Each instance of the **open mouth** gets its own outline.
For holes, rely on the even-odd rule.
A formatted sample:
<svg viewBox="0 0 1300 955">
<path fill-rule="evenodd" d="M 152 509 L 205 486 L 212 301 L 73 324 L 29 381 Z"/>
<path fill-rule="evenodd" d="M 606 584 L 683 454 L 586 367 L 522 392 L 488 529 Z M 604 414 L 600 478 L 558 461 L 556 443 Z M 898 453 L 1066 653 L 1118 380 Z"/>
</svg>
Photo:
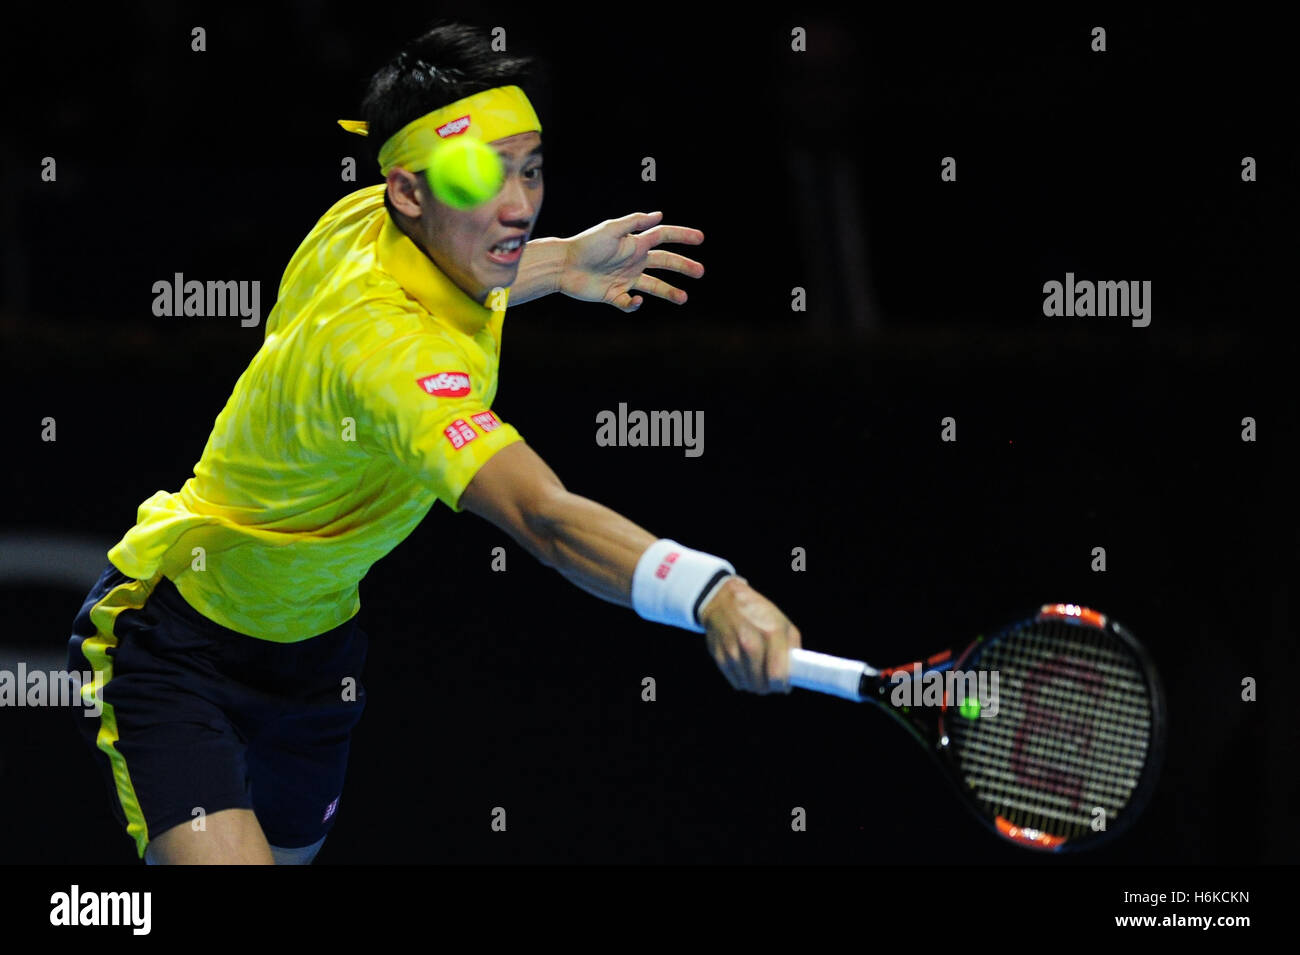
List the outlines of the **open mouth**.
<svg viewBox="0 0 1300 955">
<path fill-rule="evenodd" d="M 524 243 L 524 236 L 517 236 L 493 245 L 489 250 L 488 255 L 492 260 L 501 264 L 512 264 L 518 261 L 521 256 Z"/>
</svg>

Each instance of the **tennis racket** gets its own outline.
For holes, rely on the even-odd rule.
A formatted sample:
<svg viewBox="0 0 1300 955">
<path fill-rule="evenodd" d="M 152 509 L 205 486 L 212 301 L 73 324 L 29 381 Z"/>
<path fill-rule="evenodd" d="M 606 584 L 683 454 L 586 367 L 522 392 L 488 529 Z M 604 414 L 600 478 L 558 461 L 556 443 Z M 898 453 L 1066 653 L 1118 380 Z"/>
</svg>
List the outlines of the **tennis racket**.
<svg viewBox="0 0 1300 955">
<path fill-rule="evenodd" d="M 948 651 L 899 667 L 879 671 L 862 662 L 799 649 L 791 651 L 790 685 L 880 706 L 902 724 L 935 758 L 968 807 L 998 835 L 1021 847 L 1054 852 L 1092 848 L 1130 827 L 1150 796 L 1163 756 L 1166 719 L 1164 698 L 1157 673 L 1143 648 L 1127 630 L 1101 613 L 1072 604 L 1048 604 L 1032 617 L 988 637 L 980 636 L 957 655 Z"/>
</svg>

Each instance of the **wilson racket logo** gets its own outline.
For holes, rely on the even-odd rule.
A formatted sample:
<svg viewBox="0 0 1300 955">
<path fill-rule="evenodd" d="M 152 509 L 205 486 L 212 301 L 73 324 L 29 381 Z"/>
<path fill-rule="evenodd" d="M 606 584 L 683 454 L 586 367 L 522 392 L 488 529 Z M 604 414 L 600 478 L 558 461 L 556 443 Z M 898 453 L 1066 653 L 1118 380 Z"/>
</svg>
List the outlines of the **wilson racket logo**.
<svg viewBox="0 0 1300 955">
<path fill-rule="evenodd" d="M 1024 680 L 1019 723 L 1014 734 L 1009 766 L 1017 783 L 1033 787 L 1065 800 L 1071 810 L 1078 810 L 1087 782 L 1089 761 L 1095 732 L 1096 708 L 1104 692 L 1103 676 L 1096 666 L 1085 660 L 1059 656 L 1043 661 L 1032 667 Z"/>
<path fill-rule="evenodd" d="M 460 134 L 469 128 L 470 124 L 470 117 L 468 114 L 452 120 L 437 128 L 436 131 L 440 138 L 445 138 Z"/>
<path fill-rule="evenodd" d="M 441 397 L 462 397 L 468 395 L 470 391 L 470 378 L 468 374 L 460 371 L 444 371 L 417 380 L 417 384 L 429 395 Z"/>
</svg>

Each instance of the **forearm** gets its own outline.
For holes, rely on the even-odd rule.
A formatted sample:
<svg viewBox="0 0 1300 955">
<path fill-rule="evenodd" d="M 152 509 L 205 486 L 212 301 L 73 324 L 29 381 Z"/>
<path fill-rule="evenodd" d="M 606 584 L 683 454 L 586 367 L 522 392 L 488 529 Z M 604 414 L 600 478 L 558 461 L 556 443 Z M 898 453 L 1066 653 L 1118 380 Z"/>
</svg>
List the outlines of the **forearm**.
<svg viewBox="0 0 1300 955">
<path fill-rule="evenodd" d="M 546 514 L 538 557 L 577 586 L 598 597 L 625 607 L 631 607 L 632 580 L 639 558 L 656 539 L 650 533 L 616 512 L 587 498 L 567 492 Z"/>
<path fill-rule="evenodd" d="M 509 304 L 517 305 L 558 291 L 566 256 L 565 239 L 550 237 L 530 240 L 524 247 L 515 281 L 511 286 Z"/>
</svg>

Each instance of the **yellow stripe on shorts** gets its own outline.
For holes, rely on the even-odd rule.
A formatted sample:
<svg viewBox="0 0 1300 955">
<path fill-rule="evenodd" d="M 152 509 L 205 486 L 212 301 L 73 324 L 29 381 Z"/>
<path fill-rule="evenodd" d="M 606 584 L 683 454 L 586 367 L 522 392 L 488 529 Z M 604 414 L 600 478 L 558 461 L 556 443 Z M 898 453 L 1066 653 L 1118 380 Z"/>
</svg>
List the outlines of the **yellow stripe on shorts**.
<svg viewBox="0 0 1300 955">
<path fill-rule="evenodd" d="M 156 578 L 150 581 L 128 580 L 114 587 L 92 607 L 90 618 L 96 629 L 96 635 L 83 640 L 82 651 L 100 680 L 101 695 L 113 678 L 113 661 L 106 651 L 119 645 L 114 629 L 117 617 L 124 609 L 142 609 L 157 583 Z M 114 708 L 101 699 L 102 709 L 96 746 L 107 755 L 112 767 L 116 790 L 128 823 L 126 832 L 136 841 L 138 856 L 142 859 L 149 840 L 148 829 L 124 758 L 115 745 L 119 737 Z M 83 695 L 94 692 L 93 685 L 83 688 Z"/>
</svg>

